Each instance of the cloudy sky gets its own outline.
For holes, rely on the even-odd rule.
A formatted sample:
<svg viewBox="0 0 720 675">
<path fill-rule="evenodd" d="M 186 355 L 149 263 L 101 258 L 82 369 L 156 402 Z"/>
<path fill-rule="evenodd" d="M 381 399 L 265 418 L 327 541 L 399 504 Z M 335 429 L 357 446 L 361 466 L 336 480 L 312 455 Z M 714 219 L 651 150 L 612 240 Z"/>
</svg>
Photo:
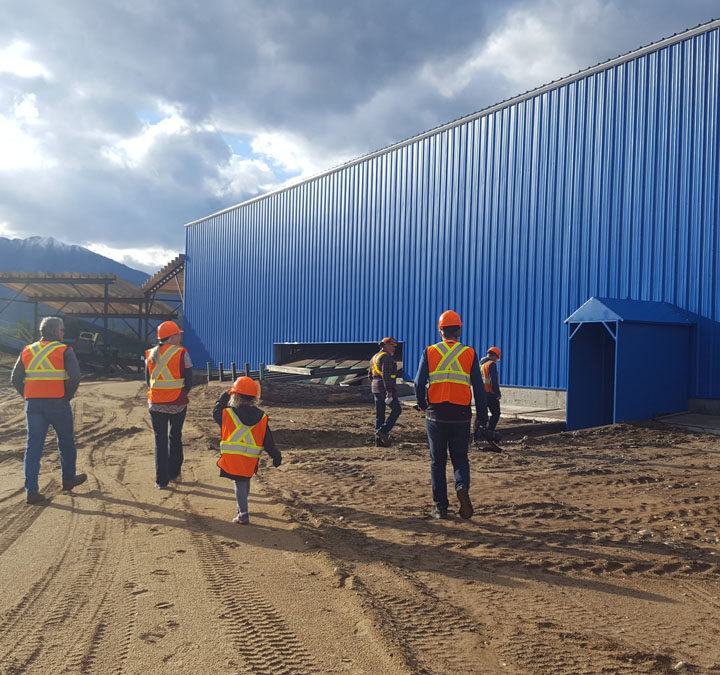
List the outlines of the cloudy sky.
<svg viewBox="0 0 720 675">
<path fill-rule="evenodd" d="M 576 71 L 720 16 L 718 0 L 451 0 L 105 0 L 1 0 L 0 5 L 0 235 L 14 237 L 41 235 L 84 246 L 137 268 L 154 271 L 184 248 L 184 224 L 282 185 L 309 176 Z"/>
</svg>

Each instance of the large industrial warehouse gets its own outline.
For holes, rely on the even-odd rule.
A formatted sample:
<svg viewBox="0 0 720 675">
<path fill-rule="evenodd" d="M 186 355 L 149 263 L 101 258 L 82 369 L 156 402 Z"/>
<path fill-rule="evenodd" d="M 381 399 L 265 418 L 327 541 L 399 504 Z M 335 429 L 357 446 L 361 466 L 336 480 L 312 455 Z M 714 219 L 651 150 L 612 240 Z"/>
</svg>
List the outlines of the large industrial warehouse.
<svg viewBox="0 0 720 675">
<path fill-rule="evenodd" d="M 716 20 L 588 69 L 338 167 L 299 184 L 267 194 L 186 225 L 185 341 L 195 362 L 273 363 L 277 343 L 371 343 L 388 334 L 402 342 L 405 378 L 412 378 L 423 348 L 437 340 L 436 319 L 444 309 L 455 309 L 464 318 L 463 341 L 481 351 L 494 344 L 502 348 L 501 384 L 561 396 L 568 390 L 568 425 L 578 427 L 684 409 L 695 400 L 720 399 L 720 274 L 717 261 L 720 245 L 720 135 L 720 21 Z M 672 401 L 661 392 L 674 389 Z"/>
</svg>

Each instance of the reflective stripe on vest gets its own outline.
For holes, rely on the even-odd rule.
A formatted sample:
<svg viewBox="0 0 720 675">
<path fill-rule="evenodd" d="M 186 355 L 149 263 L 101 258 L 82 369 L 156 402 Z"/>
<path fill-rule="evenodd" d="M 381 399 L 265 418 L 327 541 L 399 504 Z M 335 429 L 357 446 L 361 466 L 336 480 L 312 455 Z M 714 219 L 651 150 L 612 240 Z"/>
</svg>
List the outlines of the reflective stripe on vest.
<svg viewBox="0 0 720 675">
<path fill-rule="evenodd" d="M 373 357 L 371 361 L 371 377 L 377 374 L 381 379 L 383 376 L 382 371 L 378 365 L 381 358 L 388 353 L 383 350 L 375 355 Z M 391 379 L 396 379 L 396 374 L 390 376 Z"/>
<path fill-rule="evenodd" d="M 151 389 L 181 389 L 184 385 L 184 379 L 174 377 L 169 368 L 169 361 L 184 348 L 175 345 L 169 345 L 168 349 L 161 353 L 159 360 L 156 364 L 151 364 L 149 376 L 150 384 Z"/>
<path fill-rule="evenodd" d="M 451 346 L 447 345 L 444 341 L 433 346 L 441 355 L 441 359 L 436 368 L 429 373 L 429 385 L 436 384 L 445 382 L 463 384 L 469 387 L 471 383 L 470 374 L 465 372 L 459 362 L 460 355 L 470 348 L 457 342 Z"/>
<path fill-rule="evenodd" d="M 242 423 L 232 408 L 225 408 L 223 411 L 221 440 L 220 447 L 222 455 L 217 465 L 229 474 L 237 476 L 251 477 L 256 469 L 259 457 L 264 449 L 264 439 L 267 426 L 267 415 L 263 415 L 260 421 L 254 425 L 246 425 Z"/>
<path fill-rule="evenodd" d="M 62 398 L 65 394 L 65 382 L 68 378 L 64 365 L 64 353 L 67 347 L 66 345 L 57 341 L 46 342 L 41 340 L 25 347 L 21 355 L 21 359 L 25 368 L 25 379 L 24 394 L 25 398 Z"/>
<path fill-rule="evenodd" d="M 486 361 L 480 365 L 482 375 L 482 379 L 485 387 L 486 392 L 493 393 L 492 383 L 489 371 L 492 361 Z"/>
</svg>

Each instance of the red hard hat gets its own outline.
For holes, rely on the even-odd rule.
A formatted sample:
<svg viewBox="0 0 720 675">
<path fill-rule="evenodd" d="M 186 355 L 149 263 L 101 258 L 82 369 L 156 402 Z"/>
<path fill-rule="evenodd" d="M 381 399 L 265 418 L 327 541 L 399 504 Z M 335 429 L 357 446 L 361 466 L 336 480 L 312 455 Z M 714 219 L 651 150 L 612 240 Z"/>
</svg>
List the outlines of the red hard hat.
<svg viewBox="0 0 720 675">
<path fill-rule="evenodd" d="M 438 328 L 450 326 L 461 326 L 463 325 L 459 314 L 451 310 L 447 310 L 440 315 L 438 324 Z"/>
<path fill-rule="evenodd" d="M 165 321 L 158 326 L 157 331 L 157 336 L 160 340 L 168 338 L 173 335 L 182 333 L 185 331 L 180 330 L 176 323 L 173 321 Z"/>
<path fill-rule="evenodd" d="M 247 376 L 242 376 L 236 379 L 229 391 L 235 394 L 241 394 L 256 397 L 260 393 L 258 384 L 251 378 Z"/>
<path fill-rule="evenodd" d="M 497 356 L 497 359 L 500 360 L 501 358 L 501 352 L 499 348 L 495 346 L 488 348 L 487 353 L 489 354 L 491 353 Z"/>
</svg>

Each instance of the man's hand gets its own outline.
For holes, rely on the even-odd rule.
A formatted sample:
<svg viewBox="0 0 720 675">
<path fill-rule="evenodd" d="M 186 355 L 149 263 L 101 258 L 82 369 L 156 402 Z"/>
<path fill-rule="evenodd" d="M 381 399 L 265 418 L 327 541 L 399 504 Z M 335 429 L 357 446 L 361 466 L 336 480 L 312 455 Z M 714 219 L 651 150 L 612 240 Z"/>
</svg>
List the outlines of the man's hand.
<svg viewBox="0 0 720 675">
<path fill-rule="evenodd" d="M 385 399 L 385 403 L 386 405 L 390 405 L 393 399 L 393 396 L 389 395 L 387 395 Z"/>
</svg>

